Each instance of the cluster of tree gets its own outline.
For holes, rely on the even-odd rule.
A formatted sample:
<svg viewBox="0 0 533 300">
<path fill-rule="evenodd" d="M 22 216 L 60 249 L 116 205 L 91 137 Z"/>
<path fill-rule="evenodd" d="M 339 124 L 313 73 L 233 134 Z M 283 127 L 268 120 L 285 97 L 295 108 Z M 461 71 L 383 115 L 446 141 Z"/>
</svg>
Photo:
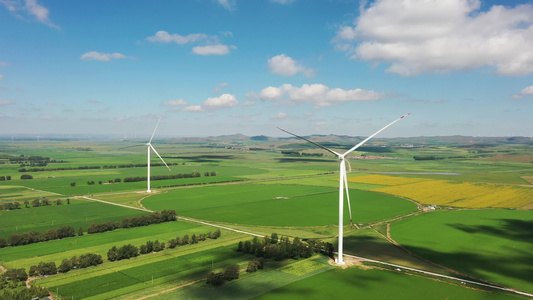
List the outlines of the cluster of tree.
<svg viewBox="0 0 533 300">
<path fill-rule="evenodd" d="M 157 240 L 155 241 L 147 241 L 147 243 L 140 246 L 140 254 L 147 254 L 153 252 L 159 252 L 165 249 L 165 243 L 162 243 Z"/>
<path fill-rule="evenodd" d="M 239 274 L 240 270 L 238 264 L 234 264 L 229 266 L 222 272 L 214 272 L 212 271 L 208 273 L 206 283 L 213 286 L 218 286 L 223 285 L 226 281 L 230 281 L 239 278 Z"/>
<path fill-rule="evenodd" d="M 195 244 L 201 241 L 205 241 L 207 238 L 212 239 L 216 239 L 220 237 L 221 233 L 219 229 L 218 229 L 213 233 L 214 232 L 209 232 L 206 234 L 198 234 L 200 235 L 193 234 L 190 238 L 187 234 L 182 237 L 183 238 L 177 237 L 175 239 L 171 239 L 168 243 L 167 246 L 172 249 L 178 246 L 181 246 L 189 244 Z"/>
<path fill-rule="evenodd" d="M 89 225 L 87 232 L 90 234 L 109 231 L 112 231 L 118 228 L 128 228 L 146 226 L 152 224 L 156 224 L 173 221 L 177 220 L 177 215 L 175 210 L 165 210 L 158 212 L 154 212 L 150 214 L 146 215 L 134 216 L 125 218 L 121 221 L 117 222 L 113 222 L 109 221 L 104 223 L 93 223 Z"/>
<path fill-rule="evenodd" d="M 45 288 L 40 286 L 32 286 L 28 288 L 24 288 L 12 287 L 12 281 L 11 283 L 6 280 L 4 285 L 0 279 L 0 299 L 33 299 L 37 298 L 39 299 L 43 299 L 51 293 Z M 24 285 L 24 283 L 20 283 L 20 285 Z M 17 285 L 16 281 L 14 285 Z"/>
<path fill-rule="evenodd" d="M 317 240 L 311 240 L 304 242 L 297 237 L 291 242 L 288 237 L 282 237 L 278 239 L 278 235 L 274 233 L 270 236 L 266 236 L 260 240 L 257 236 L 251 241 L 239 242 L 237 251 L 252 254 L 257 257 L 272 258 L 276 260 L 281 260 L 289 258 L 297 259 L 300 258 L 307 258 L 316 252 L 324 252 L 333 257 L 333 244 L 321 242 Z"/>
<path fill-rule="evenodd" d="M 196 171 L 195 171 L 191 173 L 183 173 L 167 175 L 155 175 L 149 178 L 153 181 L 160 180 L 175 179 L 190 178 L 201 177 L 201 176 L 200 172 Z M 139 176 L 135 177 L 128 177 L 124 178 L 124 182 L 135 182 L 146 181 L 148 177 L 144 176 Z M 216 176 L 216 173 L 217 172 L 210 172 L 215 174 L 211 176 Z"/>
<path fill-rule="evenodd" d="M 255 272 L 259 270 L 259 269 L 263 269 L 264 265 L 264 259 L 263 257 L 259 257 L 259 258 L 253 260 L 249 262 L 246 272 Z"/>
<path fill-rule="evenodd" d="M 29 276 L 37 276 L 52 275 L 57 274 L 57 268 L 55 262 L 51 262 L 47 263 L 43 262 L 41 262 L 36 266 L 34 265 L 30 267 L 29 273 L 28 271 Z"/>
<path fill-rule="evenodd" d="M 113 180 L 107 180 L 107 183 L 112 184 L 116 183 L 120 183 L 123 181 L 119 178 L 117 178 Z M 96 184 L 95 181 L 87 181 L 87 185 L 94 185 Z M 98 184 L 102 185 L 103 183 L 104 185 L 104 181 L 100 181 L 102 180 L 98 181 Z"/>
<path fill-rule="evenodd" d="M 123 245 L 122 247 L 118 248 L 114 245 L 107 253 L 107 257 L 109 261 L 115 261 L 124 259 L 128 259 L 133 257 L 137 257 L 139 254 L 139 249 L 131 244 L 126 244 L 128 245 Z"/>
<path fill-rule="evenodd" d="M 69 259 L 63 259 L 58 268 L 54 262 L 40 262 L 38 266 L 34 265 L 30 267 L 29 276 L 36 276 L 53 275 L 58 273 L 66 273 L 73 269 L 80 268 L 86 268 L 91 266 L 95 266 L 104 263 L 101 255 L 90 253 L 86 253 L 78 257 L 74 256 Z"/>
<path fill-rule="evenodd" d="M 41 242 L 42 241 L 54 240 L 69 237 L 75 236 L 75 232 L 73 226 L 65 226 L 55 229 L 57 230 L 51 229 L 43 233 L 35 231 L 20 233 L 14 233 L 8 237 L 7 243 L 11 246 L 15 246 L 24 245 Z M 0 240 L 0 249 L 2 243 L 4 243 L 2 240 Z"/>
<path fill-rule="evenodd" d="M 17 282 L 18 281 L 26 281 L 28 277 L 28 276 L 24 268 L 19 268 L 21 269 L 11 269 L 7 270 L 3 275 L 2 273 L 2 278 L 5 279 Z"/>
<path fill-rule="evenodd" d="M 21 175 L 20 179 L 22 180 L 29 179 L 33 179 L 33 176 L 28 174 L 23 174 L 25 175 Z"/>
<path fill-rule="evenodd" d="M 33 207 L 46 206 L 50 206 L 52 201 L 47 198 L 42 198 L 44 199 L 35 199 L 30 202 L 28 199 L 23 202 L 26 208 L 29 208 L 30 203 L 31 203 Z M 13 210 L 20 209 L 21 207 L 21 203 L 17 201 L 12 202 L 0 203 L 0 210 Z M 61 199 L 56 199 L 54 202 L 57 204 L 55 205 L 59 205 L 63 204 Z M 67 204 L 70 204 L 70 201 L 67 197 Z"/>
<path fill-rule="evenodd" d="M 157 186 L 157 188 L 165 188 L 181 186 L 185 186 L 204 185 L 208 183 L 206 182 L 198 182 L 194 183 L 190 183 L 178 184 L 171 185 Z M 237 179 L 233 180 L 228 180 L 214 181 L 210 181 L 209 184 L 217 183 L 221 183 L 236 182 L 245 181 L 242 179 Z M 330 173 L 333 174 L 333 173 L 334 172 Z"/>
<path fill-rule="evenodd" d="M 81 166 L 77 167 L 70 167 L 50 168 L 32 168 L 26 169 L 28 168 L 22 168 L 17 171 L 21 172 L 34 172 L 49 171 L 53 171 L 72 170 L 78 170 L 97 169 L 101 169 L 101 167 L 99 166 Z"/>
<path fill-rule="evenodd" d="M 206 171 L 204 174 L 204 177 L 215 176 L 217 176 L 217 172 L 213 171 L 209 172 Z"/>
<path fill-rule="evenodd" d="M 7 175 L 8 176 L 0 176 L 0 181 L 2 181 L 11 180 L 11 176 Z"/>
<path fill-rule="evenodd" d="M 87 152 L 89 151 L 93 151 L 92 148 L 88 147 L 77 147 L 72 149 L 75 149 L 73 150 L 79 151 L 83 151 Z"/>
<path fill-rule="evenodd" d="M 38 166 L 36 167 L 46 166 L 50 163 L 61 163 L 64 161 L 59 161 L 52 159 L 48 157 L 36 156 L 27 156 L 22 155 L 18 156 L 9 156 L 8 159 L 9 159 L 9 163 L 14 164 L 20 164 L 20 167 L 24 167 L 28 166 L 33 167 Z"/>
<path fill-rule="evenodd" d="M 103 168 L 104 169 L 125 168 L 130 168 L 143 167 L 147 167 L 147 164 L 121 164 L 119 165 L 104 165 Z M 164 166 L 164 164 L 162 163 L 151 163 L 151 166 Z M 174 165 L 179 165 L 179 163 L 168 163 L 169 166 Z"/>
</svg>

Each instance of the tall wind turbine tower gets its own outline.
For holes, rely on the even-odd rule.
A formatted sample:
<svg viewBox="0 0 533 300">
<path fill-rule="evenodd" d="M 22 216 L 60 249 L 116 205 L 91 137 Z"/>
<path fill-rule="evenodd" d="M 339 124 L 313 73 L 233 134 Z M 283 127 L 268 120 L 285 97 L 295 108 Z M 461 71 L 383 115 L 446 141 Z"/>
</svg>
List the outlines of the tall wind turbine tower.
<svg viewBox="0 0 533 300">
<path fill-rule="evenodd" d="M 158 126 L 161 119 L 160 117 L 159 119 L 148 143 L 144 144 L 137 145 L 120 148 L 121 149 L 134 147 L 141 146 L 147 146 L 147 193 L 151 193 L 151 179 L 150 181 L 151 173 L 151 162 L 150 158 L 151 152 L 152 150 L 157 155 L 167 168 L 170 172 L 171 170 L 169 167 L 163 159 L 152 145 L 151 143 L 152 141 Z"/>
<path fill-rule="evenodd" d="M 331 153 L 335 155 L 340 160 L 339 175 L 339 223 L 338 246 L 338 255 L 337 264 L 344 264 L 343 257 L 343 222 L 344 200 L 344 191 L 346 191 L 347 201 L 350 206 L 349 197 L 348 184 L 347 180 L 346 169 L 346 157 L 347 155 L 361 146 L 369 140 L 384 130 L 398 121 L 404 118 L 406 116 L 401 116 L 403 117 L 398 118 L 356 145 L 347 151 L 345 153 L 341 154 L 328 148 L 303 137 L 297 135 L 278 127 L 281 130 L 289 134 L 306 141 Z M 351 213 L 351 208 L 350 211 L 350 221 L 352 224 Z M 410 115 L 410 113 L 406 115 Z"/>
</svg>

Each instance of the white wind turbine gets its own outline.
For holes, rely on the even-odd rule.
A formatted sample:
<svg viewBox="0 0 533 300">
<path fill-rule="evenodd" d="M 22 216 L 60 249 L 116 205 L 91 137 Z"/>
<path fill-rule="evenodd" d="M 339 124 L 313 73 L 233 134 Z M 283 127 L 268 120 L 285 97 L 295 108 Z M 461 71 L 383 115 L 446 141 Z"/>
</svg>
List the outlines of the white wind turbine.
<svg viewBox="0 0 533 300">
<path fill-rule="evenodd" d="M 350 153 L 358 148 L 372 138 L 387 128 L 405 117 L 404 115 L 384 127 L 356 145 L 347 151 L 345 153 L 341 154 L 328 148 L 303 137 L 297 135 L 278 127 L 281 130 L 285 132 L 298 138 L 302 139 L 327 151 L 337 156 L 340 161 L 339 178 L 339 223 L 338 246 L 338 255 L 337 264 L 344 264 L 343 257 L 343 230 L 344 192 L 345 189 L 349 208 L 350 218 L 350 223 L 352 223 L 348 188 L 346 170 L 346 156 Z M 406 115 L 410 115 L 410 113 Z"/>
<path fill-rule="evenodd" d="M 151 174 L 150 171 L 151 166 L 151 162 L 150 157 L 151 151 L 152 149 L 161 160 L 168 169 L 170 172 L 171 170 L 169 167 L 159 154 L 152 145 L 151 143 L 161 119 L 160 117 L 159 119 L 148 143 L 139 145 L 132 146 L 121 148 L 121 149 L 133 147 L 142 146 L 144 145 L 147 146 L 147 193 L 151 193 L 150 184 L 150 178 Z"/>
</svg>

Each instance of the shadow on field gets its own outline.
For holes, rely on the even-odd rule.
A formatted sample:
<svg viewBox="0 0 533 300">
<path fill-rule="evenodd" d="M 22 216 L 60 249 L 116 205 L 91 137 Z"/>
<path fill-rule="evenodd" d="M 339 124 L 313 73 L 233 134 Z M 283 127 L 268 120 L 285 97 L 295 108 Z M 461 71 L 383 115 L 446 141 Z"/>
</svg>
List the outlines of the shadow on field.
<svg viewBox="0 0 533 300">
<path fill-rule="evenodd" d="M 277 158 L 277 161 L 282 163 L 299 162 L 331 162 L 335 160 L 331 159 L 324 159 L 306 158 Z"/>
<path fill-rule="evenodd" d="M 502 238 L 524 242 L 528 242 L 533 244 L 533 220 L 531 221 L 511 219 L 499 219 L 498 222 L 503 223 L 500 227 L 481 225 L 477 226 L 460 224 L 447 224 L 456 229 L 469 233 L 475 233 L 473 234 L 481 233 L 490 235 L 494 235 Z"/>
<path fill-rule="evenodd" d="M 407 245 L 402 245 L 408 250 L 425 259 L 453 269 L 474 278 L 483 279 L 508 286 L 513 282 L 519 281 L 520 282 L 509 287 L 521 289 L 526 289 L 527 285 L 533 283 L 533 264 L 531 258 L 531 252 L 520 250 L 510 248 L 507 256 L 488 256 L 478 252 L 474 248 L 471 253 L 463 251 L 450 253 L 440 252 L 433 249 L 426 248 Z M 389 243 L 385 243 L 379 238 L 363 236 L 362 237 L 352 236 L 344 237 L 345 252 L 356 255 L 373 259 L 402 264 L 400 261 L 408 261 L 412 263 L 428 264 L 408 254 L 404 250 Z M 529 242 L 533 243 L 530 236 L 531 232 L 526 231 L 531 222 L 511 220 L 505 220 L 513 222 L 508 222 L 509 227 L 504 227 L 502 231 L 508 228 L 515 228 L 514 233 L 505 233 L 504 238 L 510 235 L 516 239 L 529 237 Z M 505 281 L 500 282 L 494 282 L 497 277 L 506 277 Z M 485 232 L 500 232 L 495 229 L 491 229 Z M 491 278 L 486 277 L 488 272 Z"/>
<path fill-rule="evenodd" d="M 229 160 L 234 159 L 234 155 L 198 155 L 196 156 L 186 156 L 180 158 L 185 159 L 186 159 L 191 161 L 200 163 L 201 162 L 218 162 L 221 160 Z"/>
</svg>

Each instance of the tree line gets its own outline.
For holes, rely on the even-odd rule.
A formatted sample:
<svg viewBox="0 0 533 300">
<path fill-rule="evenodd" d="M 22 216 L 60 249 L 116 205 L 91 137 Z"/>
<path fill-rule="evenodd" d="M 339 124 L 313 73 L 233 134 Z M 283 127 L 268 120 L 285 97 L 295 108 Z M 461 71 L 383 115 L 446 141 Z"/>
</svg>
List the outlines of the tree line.
<svg viewBox="0 0 533 300">
<path fill-rule="evenodd" d="M 102 169 L 125 168 L 147 167 L 146 163 L 144 164 L 127 164 L 115 165 L 93 166 L 86 166 L 70 167 L 48 168 L 23 168 L 26 166 L 21 165 L 22 168 L 17 171 L 22 172 L 32 172 L 51 171 L 74 170 L 98 169 Z M 164 166 L 164 163 L 151 163 L 151 166 Z M 167 165 L 179 165 L 179 163 L 170 163 Z"/>
<path fill-rule="evenodd" d="M 287 237 L 278 238 L 278 234 L 274 233 L 270 236 L 266 236 L 261 239 L 258 237 L 254 237 L 252 241 L 239 242 L 237 251 L 252 254 L 258 257 L 262 257 L 266 259 L 272 258 L 276 260 L 281 260 L 289 258 L 295 259 L 302 258 L 307 258 L 318 252 L 322 252 L 331 257 L 333 257 L 334 246 L 330 243 L 326 243 L 315 239 L 310 239 L 306 241 L 302 241 L 300 238 L 296 237 L 292 241 Z"/>
<path fill-rule="evenodd" d="M 30 208 L 30 203 L 33 207 L 46 206 L 50 206 L 52 202 L 52 201 L 47 198 L 44 198 L 40 199 L 35 199 L 30 202 L 29 200 L 26 200 L 22 203 L 24 204 L 26 208 Z M 16 201 L 12 202 L 10 202 L 0 203 L 0 210 L 14 210 L 19 209 L 23 206 L 20 202 Z M 58 205 L 62 205 L 63 201 L 60 199 L 56 199 L 54 202 Z M 70 204 L 70 198 L 66 198 L 67 204 Z"/>
<path fill-rule="evenodd" d="M 157 224 L 165 222 L 176 221 L 177 219 L 177 215 L 175 210 L 165 210 L 158 212 L 154 212 L 147 215 L 144 215 L 128 217 L 123 218 L 122 221 L 113 222 L 109 221 L 104 223 L 91 223 L 88 228 L 87 232 L 90 234 L 103 232 L 112 231 L 118 228 L 130 228 L 150 225 L 151 224 Z"/>
<path fill-rule="evenodd" d="M 9 236 L 7 242 L 4 238 L 0 238 L 0 248 L 3 248 L 7 246 L 17 246 L 31 244 L 45 241 L 61 239 L 76 236 L 74 228 L 71 226 L 64 226 L 56 229 L 51 229 L 43 233 L 35 231 L 26 232 L 22 233 L 14 233 Z"/>
<path fill-rule="evenodd" d="M 193 171 L 195 172 L 189 173 L 170 174 L 168 175 L 158 175 L 150 176 L 150 179 L 154 181 L 159 180 L 176 179 L 201 177 L 201 173 L 197 171 Z M 124 182 L 134 182 L 147 181 L 147 177 L 145 176 L 139 176 L 135 177 L 128 177 L 124 178 Z M 210 172 L 211 176 L 216 176 L 217 172 Z"/>
<path fill-rule="evenodd" d="M 294 156 L 315 157 L 323 157 L 324 154 L 322 153 L 309 153 L 301 152 L 294 150 L 284 150 L 280 152 L 282 153 L 281 154 L 289 156 Z"/>
<path fill-rule="evenodd" d="M 183 246 L 189 244 L 195 244 L 200 241 L 204 241 L 208 238 L 212 239 L 216 239 L 221 236 L 220 230 L 213 232 L 215 233 L 210 232 L 206 234 L 198 234 L 200 235 L 193 234 L 190 238 L 187 234 L 182 237 L 177 237 L 173 239 L 166 243 L 157 241 L 148 241 L 144 244 L 139 247 L 130 244 L 124 245 L 120 247 L 113 246 L 107 253 L 107 257 L 109 261 L 114 261 L 136 257 L 140 255 L 155 252 L 159 252 L 167 248 L 172 249 L 178 246 Z"/>
</svg>

